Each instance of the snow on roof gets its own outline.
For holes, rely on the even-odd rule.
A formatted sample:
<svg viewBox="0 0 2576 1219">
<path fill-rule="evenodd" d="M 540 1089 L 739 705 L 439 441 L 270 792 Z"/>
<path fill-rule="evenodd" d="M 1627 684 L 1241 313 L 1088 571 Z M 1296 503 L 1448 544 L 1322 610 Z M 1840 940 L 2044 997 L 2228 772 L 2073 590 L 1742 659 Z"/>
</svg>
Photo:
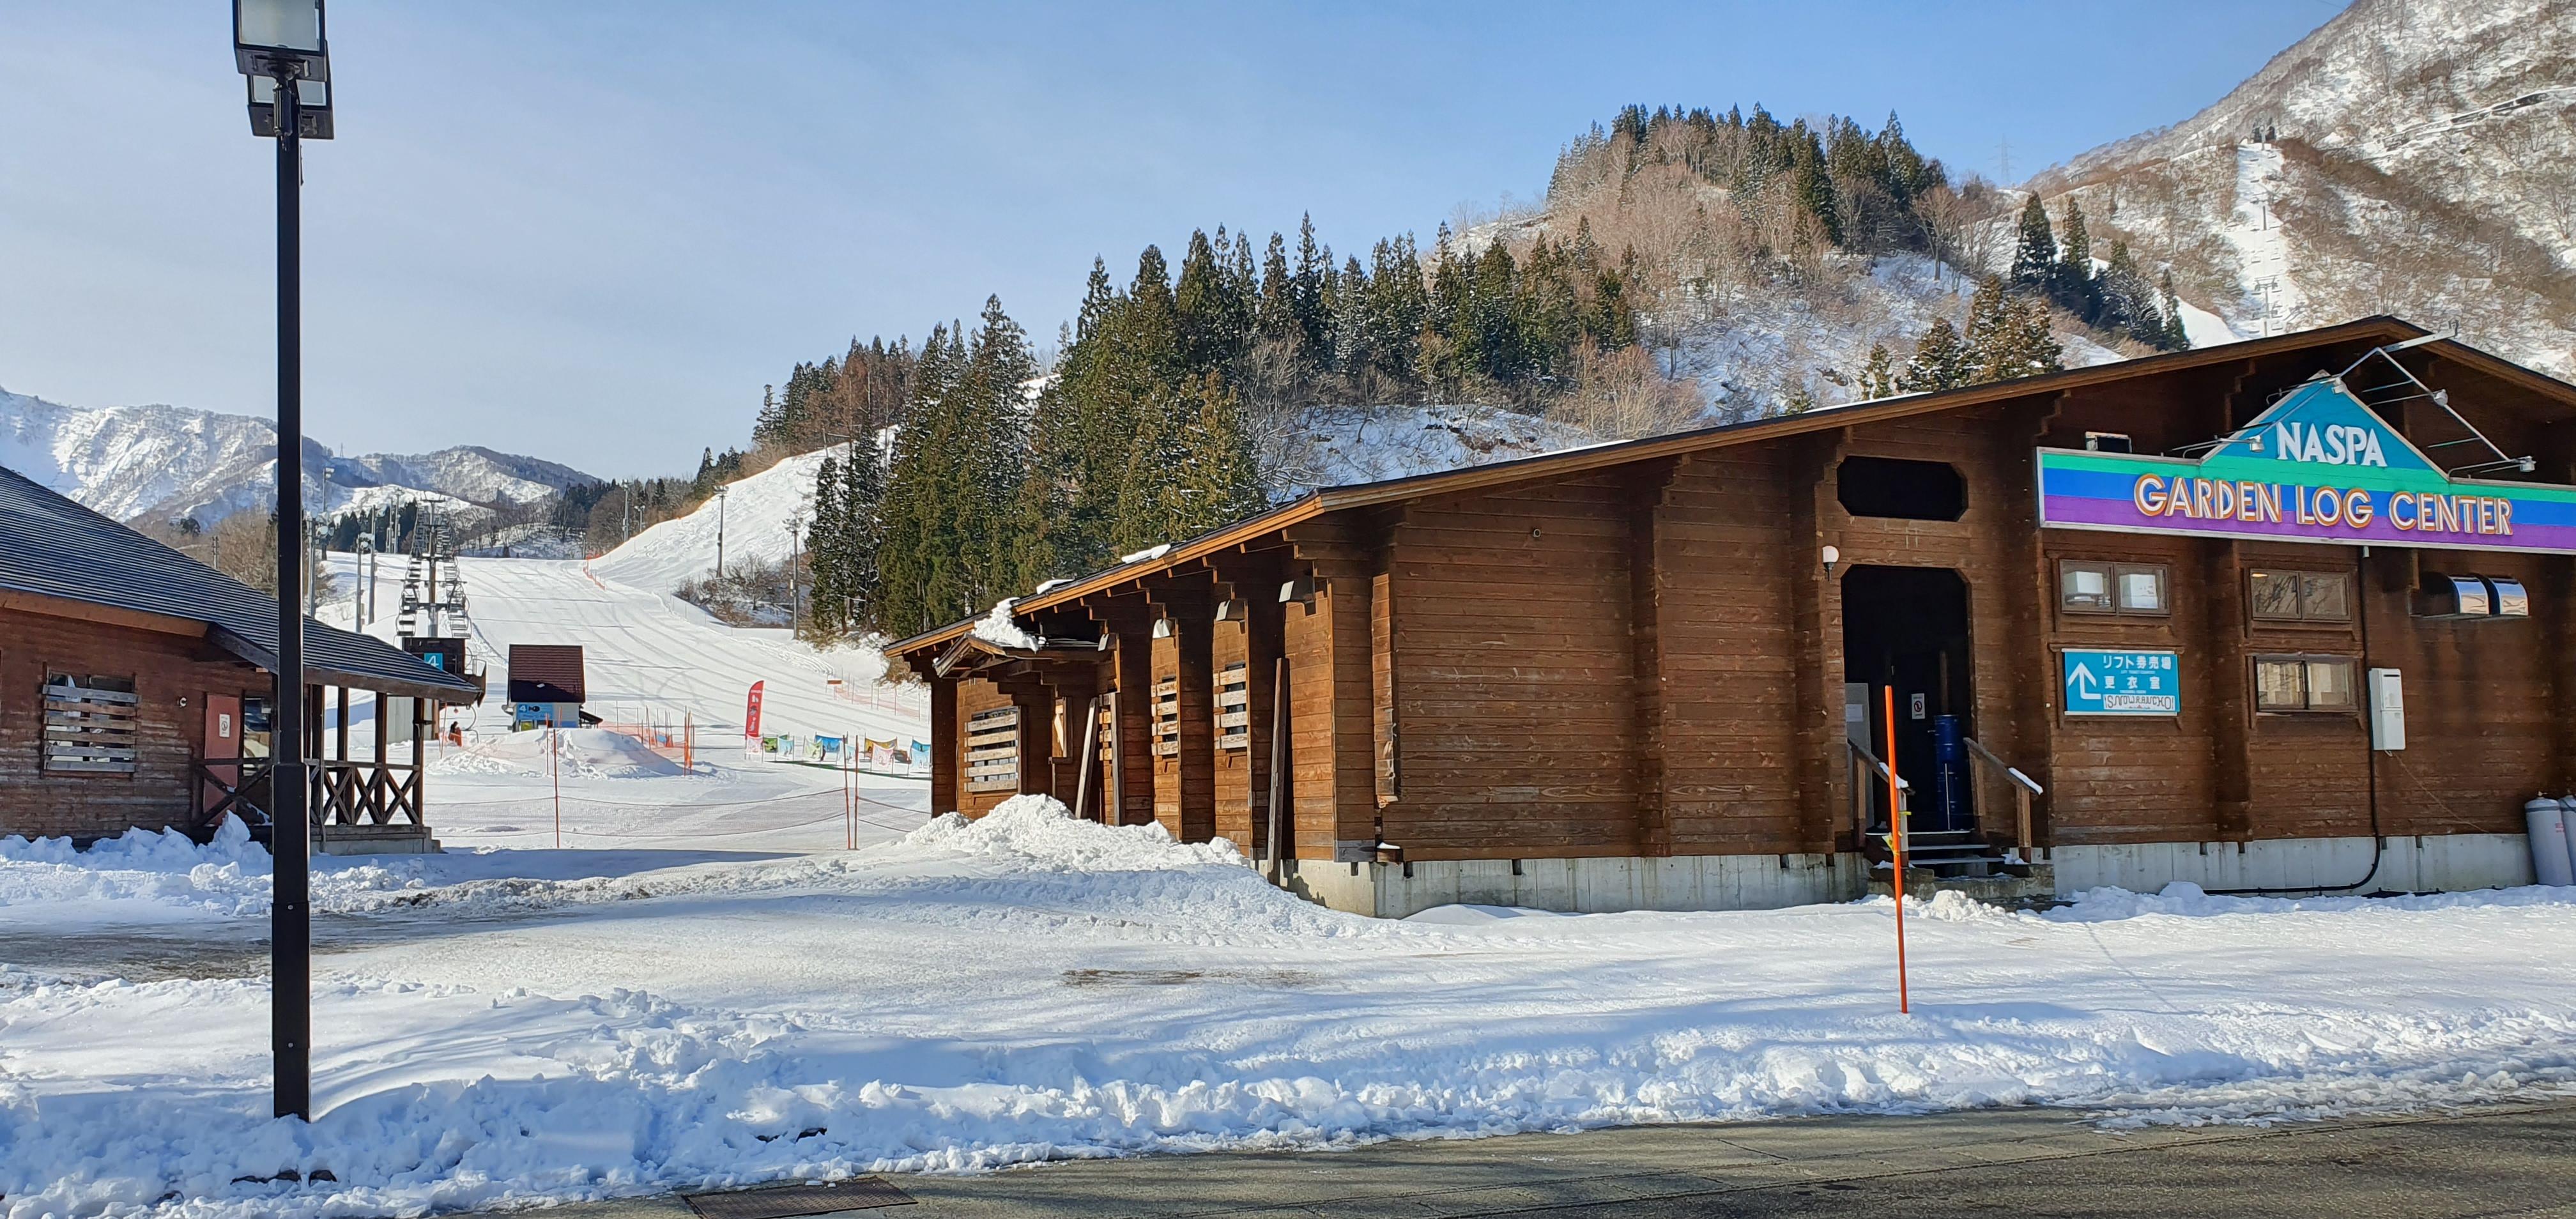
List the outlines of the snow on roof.
<svg viewBox="0 0 2576 1219">
<path fill-rule="evenodd" d="M 1011 613 L 1016 598 L 1004 598 L 996 603 L 984 618 L 977 621 L 970 632 L 975 637 L 1000 646 L 1018 649 L 1035 649 L 1040 645 L 1040 641 L 1017 625 Z"/>
<path fill-rule="evenodd" d="M 1171 549 L 1171 543 L 1166 542 L 1120 556 L 1120 564 L 1126 564 L 1153 560 L 1161 557 Z"/>
</svg>

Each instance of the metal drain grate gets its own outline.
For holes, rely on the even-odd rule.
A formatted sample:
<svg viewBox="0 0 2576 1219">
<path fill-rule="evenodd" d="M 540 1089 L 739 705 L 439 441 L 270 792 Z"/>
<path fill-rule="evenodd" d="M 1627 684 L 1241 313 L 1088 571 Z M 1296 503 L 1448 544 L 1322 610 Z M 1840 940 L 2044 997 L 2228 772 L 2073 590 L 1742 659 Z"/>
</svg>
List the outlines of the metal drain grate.
<svg viewBox="0 0 2576 1219">
<path fill-rule="evenodd" d="M 818 1185 L 804 1184 L 736 1191 L 681 1195 L 682 1199 L 702 1219 L 788 1219 L 854 1210 L 914 1204 L 915 1199 L 879 1177 L 863 1177 Z"/>
</svg>

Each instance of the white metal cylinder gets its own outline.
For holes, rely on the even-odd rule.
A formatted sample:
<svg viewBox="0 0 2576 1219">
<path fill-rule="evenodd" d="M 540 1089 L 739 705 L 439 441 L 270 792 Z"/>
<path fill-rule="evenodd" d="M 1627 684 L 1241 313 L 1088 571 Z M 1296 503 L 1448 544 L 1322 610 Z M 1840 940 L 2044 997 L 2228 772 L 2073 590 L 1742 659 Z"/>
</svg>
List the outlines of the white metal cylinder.
<svg viewBox="0 0 2576 1219">
<path fill-rule="evenodd" d="M 2540 885 L 2561 886 L 2576 885 L 2576 855 L 2571 855 L 2564 809 L 2559 801 L 2545 796 L 2526 802 L 2526 814 L 2530 851 L 2537 880 Z"/>
</svg>

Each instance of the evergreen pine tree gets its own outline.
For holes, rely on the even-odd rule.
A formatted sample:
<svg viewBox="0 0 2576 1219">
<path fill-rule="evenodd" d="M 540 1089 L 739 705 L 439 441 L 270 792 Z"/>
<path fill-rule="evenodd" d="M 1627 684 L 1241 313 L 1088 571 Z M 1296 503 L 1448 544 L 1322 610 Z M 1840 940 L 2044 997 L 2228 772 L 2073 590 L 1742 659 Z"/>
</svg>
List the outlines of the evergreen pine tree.
<svg viewBox="0 0 2576 1219">
<path fill-rule="evenodd" d="M 1866 399 L 1886 398 L 1896 392 L 1892 357 L 1883 343 L 1874 343 L 1868 357 L 1861 379 L 1862 390 Z"/>
<path fill-rule="evenodd" d="M 1936 392 L 1968 384 L 1971 371 L 1970 354 L 1960 336 L 1946 318 L 1935 318 L 1918 343 L 1905 368 L 1895 376 L 1895 389 L 1904 392 Z"/>
<path fill-rule="evenodd" d="M 2058 248 L 2049 219 L 2037 194 L 2033 193 L 2027 199 L 2020 217 L 2017 247 L 2009 277 L 2011 286 L 2016 290 L 2033 293 L 2045 292 L 2057 272 Z"/>
<path fill-rule="evenodd" d="M 2183 322 L 2179 299 L 2174 286 L 2170 268 L 2162 272 L 2159 288 L 2159 298 L 2165 326 L 2164 349 L 2174 351 L 2189 350 L 2192 346 Z"/>
<path fill-rule="evenodd" d="M 2066 203 L 2060 258 L 2055 274 L 2052 295 L 2057 303 L 2081 320 L 2091 324 L 2100 318 L 2102 305 L 2094 271 L 2087 227 L 2080 203 L 2070 195 Z"/>
</svg>

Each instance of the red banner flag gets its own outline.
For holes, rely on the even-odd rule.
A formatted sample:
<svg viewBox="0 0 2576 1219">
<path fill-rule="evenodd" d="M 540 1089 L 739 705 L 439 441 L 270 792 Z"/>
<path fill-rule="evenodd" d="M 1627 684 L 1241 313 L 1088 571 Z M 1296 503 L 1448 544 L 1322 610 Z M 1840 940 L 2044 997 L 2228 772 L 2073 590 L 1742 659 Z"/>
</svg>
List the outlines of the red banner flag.
<svg viewBox="0 0 2576 1219">
<path fill-rule="evenodd" d="M 749 691 L 744 735 L 748 738 L 757 738 L 760 734 L 761 710 L 765 681 L 752 683 Z"/>
</svg>

